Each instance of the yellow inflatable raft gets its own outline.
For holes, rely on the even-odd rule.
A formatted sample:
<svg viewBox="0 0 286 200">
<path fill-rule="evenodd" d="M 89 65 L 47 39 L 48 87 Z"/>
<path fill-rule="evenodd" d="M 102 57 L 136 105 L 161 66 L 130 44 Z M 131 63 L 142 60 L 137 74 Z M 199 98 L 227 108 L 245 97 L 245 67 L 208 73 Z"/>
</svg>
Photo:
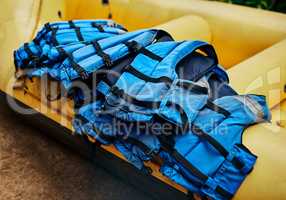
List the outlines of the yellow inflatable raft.
<svg viewBox="0 0 286 200">
<path fill-rule="evenodd" d="M 259 158 L 254 170 L 247 178 L 237 193 L 234 199 L 286 199 L 286 68 L 286 15 L 255 9 L 221 3 L 201 0 L 111 0 L 109 5 L 105 5 L 99 0 L 2 0 L 0 10 L 0 91 L 31 107 L 61 125 L 71 130 L 71 120 L 73 113 L 71 102 L 60 101 L 51 103 L 41 100 L 41 92 L 38 88 L 39 80 L 27 80 L 28 89 L 24 92 L 12 90 L 12 86 L 14 82 L 14 70 L 12 53 L 20 44 L 32 38 L 41 25 L 49 21 L 54 21 L 76 19 L 105 18 L 112 14 L 113 19 L 127 27 L 130 31 L 136 29 L 156 26 L 164 29 L 171 33 L 176 40 L 193 39 L 206 40 L 214 45 L 218 53 L 222 65 L 228 69 L 232 86 L 240 93 L 255 93 L 265 95 L 272 110 L 273 120 L 271 124 L 262 124 L 251 127 L 245 131 L 243 141 Z M 182 193 L 187 193 L 185 189 L 171 182 L 160 175 L 155 164 L 149 163 L 154 170 L 152 175 L 158 180 Z M 104 147 L 104 149 L 122 159 L 124 158 L 112 147 Z"/>
</svg>

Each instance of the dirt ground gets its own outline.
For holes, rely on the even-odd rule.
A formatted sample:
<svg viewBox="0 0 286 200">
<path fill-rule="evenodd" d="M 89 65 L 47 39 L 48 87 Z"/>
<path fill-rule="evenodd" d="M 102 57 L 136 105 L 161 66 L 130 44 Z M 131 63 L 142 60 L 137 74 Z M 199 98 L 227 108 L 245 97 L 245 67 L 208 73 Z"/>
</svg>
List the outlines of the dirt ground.
<svg viewBox="0 0 286 200">
<path fill-rule="evenodd" d="M 144 200 L 151 199 L 130 186 L 123 183 L 102 169 L 97 167 L 93 166 L 88 162 L 58 143 L 42 135 L 39 131 L 21 123 L 17 118 L 4 108 L 0 106 L 0 200 L 80 200 L 114 200 L 129 199 Z"/>
</svg>

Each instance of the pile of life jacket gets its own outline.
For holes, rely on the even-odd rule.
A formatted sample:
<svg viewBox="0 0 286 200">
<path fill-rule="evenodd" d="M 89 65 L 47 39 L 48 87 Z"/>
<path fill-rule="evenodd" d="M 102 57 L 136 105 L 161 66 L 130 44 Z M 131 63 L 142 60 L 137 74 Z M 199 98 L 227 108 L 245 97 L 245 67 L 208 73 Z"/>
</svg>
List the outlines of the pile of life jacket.
<svg viewBox="0 0 286 200">
<path fill-rule="evenodd" d="M 45 75 L 60 82 L 69 95 L 75 100 L 76 112 L 73 122 L 75 133 L 95 139 L 97 143 L 104 145 L 114 145 L 133 166 L 146 173 L 150 173 L 150 169 L 144 165 L 148 161 L 159 163 L 162 174 L 191 192 L 213 199 L 231 199 L 245 178 L 252 170 L 257 158 L 242 143 L 242 135 L 245 128 L 251 125 L 270 120 L 271 116 L 264 96 L 254 95 L 239 95 L 230 87 L 227 73 L 218 63 L 218 59 L 214 48 L 209 44 L 202 41 L 174 41 L 170 34 L 162 30 L 152 29 L 147 29 L 129 32 L 123 27 L 110 20 L 76 20 L 67 22 L 49 23 L 45 25 L 32 42 L 26 43 L 14 52 L 17 78 L 41 77 Z M 77 82 L 87 85 L 84 90 L 74 86 Z"/>
</svg>

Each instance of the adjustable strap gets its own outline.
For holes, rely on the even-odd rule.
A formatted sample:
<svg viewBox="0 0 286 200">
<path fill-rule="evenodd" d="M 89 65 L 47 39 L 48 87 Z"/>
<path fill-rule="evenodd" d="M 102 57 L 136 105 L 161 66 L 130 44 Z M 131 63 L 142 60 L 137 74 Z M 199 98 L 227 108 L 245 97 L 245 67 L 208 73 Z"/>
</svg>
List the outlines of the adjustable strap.
<svg viewBox="0 0 286 200">
<path fill-rule="evenodd" d="M 162 76 L 158 78 L 154 78 L 146 75 L 142 73 L 130 65 L 129 65 L 125 67 L 124 71 L 125 71 L 132 74 L 137 77 L 145 81 L 145 82 L 160 83 L 164 83 L 168 86 L 170 86 L 172 84 L 173 80 L 170 78 L 166 76 Z M 179 87 L 183 88 L 186 90 L 191 91 L 197 94 L 208 94 L 208 88 L 197 85 L 187 82 L 178 81 L 176 85 Z"/>
<path fill-rule="evenodd" d="M 190 127 L 187 113 L 184 110 L 179 104 L 174 103 L 170 101 L 169 100 L 166 104 L 167 107 L 171 107 L 177 110 L 180 114 L 181 119 L 182 123 L 182 129 L 183 127 L 182 132 L 184 133 L 188 131 Z"/>
<path fill-rule="evenodd" d="M 83 80 L 88 79 L 89 75 L 87 71 L 77 63 L 74 60 L 71 54 L 70 54 L 63 49 L 63 47 L 59 46 L 57 47 L 56 48 L 60 54 L 61 56 L 66 57 L 68 58 L 70 62 L 72 67 L 80 76 Z"/>
<path fill-rule="evenodd" d="M 159 62 L 163 60 L 163 58 L 155 54 L 144 47 L 141 46 L 138 42 L 134 41 L 130 41 L 123 43 L 128 47 L 129 51 L 133 53 L 140 54 L 140 53 L 143 54 L 148 57 L 154 60 L 159 61 Z"/>
<path fill-rule="evenodd" d="M 37 57 L 37 56 L 31 61 L 34 63 L 32 63 L 34 67 L 52 67 L 50 66 L 46 63 L 42 63 L 45 61 L 49 60 L 48 56 L 44 55 L 40 56 L 42 57 Z"/>
<path fill-rule="evenodd" d="M 199 137 L 206 140 L 210 144 L 226 159 L 229 159 L 229 156 L 230 154 L 224 146 L 220 144 L 217 140 L 210 135 L 206 133 L 201 129 L 197 126 L 193 124 L 190 126 L 187 115 L 183 108 L 179 105 L 172 102 L 167 102 L 166 106 L 172 107 L 176 109 L 180 114 L 182 122 L 183 125 L 181 129 L 181 133 L 184 133 L 190 129 L 191 129 L 191 131 Z M 244 163 L 242 161 L 235 157 L 232 157 L 231 160 L 230 160 L 237 169 L 241 169 L 244 167 Z M 179 129 L 175 129 L 173 130 L 177 130 Z"/>
<path fill-rule="evenodd" d="M 111 59 L 109 55 L 105 53 L 97 41 L 93 40 L 95 41 L 91 41 L 91 43 L 95 49 L 97 54 L 103 59 L 104 63 L 107 67 L 111 67 L 113 64 Z"/>
<path fill-rule="evenodd" d="M 68 57 L 69 56 L 68 53 L 63 49 L 65 48 L 58 46 L 60 47 L 56 47 L 56 48 L 58 52 L 62 58 L 64 57 Z"/>
<path fill-rule="evenodd" d="M 149 57 L 154 60 L 156 60 L 160 62 L 164 59 L 163 58 L 155 54 L 147 49 L 143 47 L 139 50 L 139 53 L 143 54 L 148 57 Z"/>
<path fill-rule="evenodd" d="M 47 31 L 48 32 L 52 30 L 52 28 L 50 24 L 48 23 L 47 22 L 44 26 Z"/>
<path fill-rule="evenodd" d="M 192 124 L 191 128 L 192 132 L 201 138 L 202 138 L 208 141 L 208 143 L 210 143 L 214 148 L 218 150 L 222 156 L 226 158 L 228 156 L 229 152 L 216 140 L 197 126 L 193 124 Z"/>
<path fill-rule="evenodd" d="M 84 41 L 83 35 L 81 34 L 80 27 L 75 27 L 74 29 L 76 33 L 76 35 L 79 41 L 82 42 Z"/>
<path fill-rule="evenodd" d="M 180 114 L 181 119 L 182 123 L 182 133 L 186 132 L 187 131 L 191 128 L 192 131 L 198 136 L 208 141 L 223 157 L 227 158 L 229 154 L 229 152 L 216 140 L 208 134 L 195 125 L 193 123 L 191 127 L 190 126 L 188 116 L 184 109 L 178 104 L 168 101 L 165 106 L 171 107 L 177 110 Z M 124 90 L 117 88 L 119 87 L 114 86 L 111 88 L 111 92 L 117 96 L 134 105 L 135 105 L 152 109 L 157 108 L 159 108 L 161 103 L 160 101 L 156 102 L 148 101 L 142 101 L 135 98 L 125 93 L 124 94 Z M 234 159 L 236 160 L 232 161 L 235 166 L 240 169 L 244 164 L 239 161 L 241 160 L 238 159 Z"/>
<path fill-rule="evenodd" d="M 30 48 L 28 43 L 24 43 L 24 50 L 28 55 L 28 59 L 34 59 L 36 57 Z"/>
<path fill-rule="evenodd" d="M 51 41 L 54 45 L 55 46 L 59 46 L 59 42 L 57 41 L 56 36 L 58 28 L 52 28 L 51 31 L 52 32 L 51 35 Z"/>
<path fill-rule="evenodd" d="M 29 46 L 28 42 L 27 44 L 26 42 L 24 45 L 24 51 L 28 54 L 28 58 L 26 59 L 25 60 L 24 65 L 28 65 L 24 67 L 27 68 L 35 68 L 41 65 L 41 66 L 45 66 L 44 62 L 43 64 L 42 62 L 48 59 L 47 56 L 43 55 L 45 56 L 40 57 L 34 54 Z"/>
<path fill-rule="evenodd" d="M 205 106 L 210 109 L 223 115 L 226 117 L 230 116 L 230 112 L 223 108 L 213 103 L 212 101 L 208 100 Z"/>
<path fill-rule="evenodd" d="M 75 28 L 76 28 L 76 26 L 72 20 L 69 20 L 68 23 L 71 29 L 72 27 L 72 29 Z"/>
<path fill-rule="evenodd" d="M 31 41 L 34 42 L 35 45 L 40 45 L 40 40 L 39 42 L 38 38 L 35 38 Z"/>
<path fill-rule="evenodd" d="M 93 22 L 91 23 L 92 27 L 97 28 L 99 32 L 104 32 L 104 30 L 102 26 L 102 25 L 97 24 L 96 22 Z"/>
<path fill-rule="evenodd" d="M 172 150 L 174 151 L 169 152 L 172 157 L 178 162 L 184 166 L 184 168 L 188 169 L 189 171 L 197 177 L 203 182 L 206 182 L 208 178 L 208 176 L 206 175 L 197 168 L 187 160 L 178 152 L 176 150 Z"/>
<path fill-rule="evenodd" d="M 224 189 L 220 186 L 217 186 L 215 190 L 216 192 L 227 199 L 232 199 L 233 198 L 233 194 L 232 194 Z"/>
<path fill-rule="evenodd" d="M 174 142 L 173 137 L 164 135 L 159 135 L 158 137 L 159 139 L 163 150 L 170 154 L 172 157 L 173 158 L 185 168 L 198 178 L 198 179 L 202 181 L 202 184 L 206 184 L 210 178 L 196 167 L 191 163 L 175 149 L 174 148 Z M 224 189 L 218 185 L 217 187 L 216 185 L 215 191 L 222 196 L 227 197 L 225 198 L 230 199 L 233 195 L 229 192 Z M 189 176 L 184 176 L 187 180 L 188 178 L 190 182 L 195 182 L 188 177 Z"/>
<path fill-rule="evenodd" d="M 71 20 L 68 21 L 70 28 L 75 30 L 76 34 L 77 37 L 80 42 L 84 41 L 84 39 L 80 31 L 80 27 L 76 27 L 75 23 Z"/>
<path fill-rule="evenodd" d="M 201 129 L 197 126 L 193 124 L 192 123 L 191 129 L 193 133 L 202 138 L 206 140 L 210 144 L 227 160 L 230 153 L 226 150 L 224 146 L 219 143 L 218 141 L 208 134 L 206 133 Z M 245 165 L 241 160 L 236 157 L 232 157 L 231 160 L 230 160 L 235 167 L 240 170 L 243 169 L 244 165 Z"/>
<path fill-rule="evenodd" d="M 72 67 L 80 76 L 83 80 L 89 79 L 88 78 L 89 76 L 86 70 L 77 63 L 76 63 L 72 57 L 73 56 L 70 56 L 68 57 L 70 62 L 71 62 Z"/>
<path fill-rule="evenodd" d="M 138 42 L 134 41 L 130 41 L 122 43 L 126 46 L 127 46 L 127 47 L 129 51 L 134 53 L 138 53 L 139 51 L 142 47 Z"/>
<path fill-rule="evenodd" d="M 173 80 L 168 77 L 164 76 L 158 78 L 154 78 L 146 75 L 140 72 L 136 69 L 130 65 L 126 66 L 128 67 L 125 67 L 124 71 L 128 72 L 143 80 L 147 82 L 157 83 L 161 83 L 163 82 L 167 84 L 167 85 L 171 85 L 173 81 Z"/>
<path fill-rule="evenodd" d="M 156 109 L 160 108 L 161 102 L 162 101 L 147 101 L 139 100 L 125 93 L 123 89 L 120 89 L 116 86 L 112 86 L 110 90 L 110 92 L 114 94 L 116 96 L 123 99 L 127 102 L 136 106 L 138 106 L 150 109 Z M 184 110 L 179 104 L 174 103 L 170 101 L 169 100 L 166 104 L 167 107 L 170 107 L 176 109 L 180 114 L 180 115 L 182 122 L 182 132 L 184 132 L 188 131 L 190 127 L 187 113 Z"/>
<path fill-rule="evenodd" d="M 186 82 L 178 81 L 176 85 L 179 87 L 184 88 L 186 90 L 188 90 L 194 93 L 199 94 L 203 94 L 207 95 L 208 93 L 208 88 L 193 84 L 194 83 Z"/>
<path fill-rule="evenodd" d="M 239 158 L 235 157 L 233 157 L 231 161 L 232 163 L 237 169 L 242 170 L 243 170 L 243 169 L 245 165 Z"/>
</svg>

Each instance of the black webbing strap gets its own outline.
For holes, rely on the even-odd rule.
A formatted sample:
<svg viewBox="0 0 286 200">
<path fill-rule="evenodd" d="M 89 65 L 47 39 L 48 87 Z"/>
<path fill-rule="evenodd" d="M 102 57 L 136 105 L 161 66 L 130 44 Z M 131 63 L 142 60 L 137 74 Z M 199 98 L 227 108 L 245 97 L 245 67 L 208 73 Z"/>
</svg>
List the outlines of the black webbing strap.
<svg viewBox="0 0 286 200">
<path fill-rule="evenodd" d="M 160 101 L 156 102 L 150 101 L 144 101 L 136 99 L 136 98 L 129 95 L 125 93 L 124 94 L 124 90 L 117 88 L 119 87 L 113 86 L 110 91 L 115 95 L 123 99 L 127 102 L 134 105 L 151 109 L 155 109 L 160 107 L 161 102 Z"/>
<path fill-rule="evenodd" d="M 155 54 L 147 49 L 143 47 L 141 49 L 140 47 L 139 53 L 143 54 L 148 57 L 153 58 L 151 59 L 156 60 L 160 62 L 164 59 L 163 58 Z"/>
<path fill-rule="evenodd" d="M 28 59 L 34 59 L 36 57 L 30 48 L 28 43 L 24 43 L 24 50 L 28 55 Z"/>
<path fill-rule="evenodd" d="M 72 27 L 72 29 L 75 28 L 76 28 L 76 26 L 72 20 L 69 20 L 68 23 L 71 29 Z"/>
<path fill-rule="evenodd" d="M 70 54 L 63 49 L 64 48 L 59 46 L 57 47 L 56 48 L 62 57 L 67 57 L 69 60 L 71 64 L 73 69 L 78 73 L 83 80 L 88 79 L 89 75 L 85 69 L 81 67 L 78 63 L 75 62 L 71 54 Z"/>
<path fill-rule="evenodd" d="M 75 27 L 74 29 L 76 33 L 76 35 L 79 41 L 80 42 L 84 41 L 83 35 L 82 35 L 79 27 Z"/>
<path fill-rule="evenodd" d="M 240 170 L 243 169 L 243 168 L 245 165 L 243 162 L 236 157 L 233 157 L 233 159 L 231 161 L 234 166 L 238 169 Z M 250 169 L 249 173 L 251 171 Z"/>
<path fill-rule="evenodd" d="M 61 46 L 57 47 L 56 48 L 58 52 L 62 58 L 67 57 L 69 56 L 67 52 L 62 48 L 64 47 L 59 47 Z"/>
<path fill-rule="evenodd" d="M 192 132 L 201 138 L 206 140 L 210 144 L 225 158 L 227 158 L 229 154 L 229 153 L 226 148 L 222 145 L 214 138 L 210 135 L 206 133 L 201 129 L 197 126 L 193 124 L 190 126 L 187 115 L 183 108 L 179 105 L 172 102 L 168 101 L 166 105 L 167 106 L 175 108 L 180 114 L 180 115 L 182 122 L 182 129 L 178 129 L 181 130 L 181 133 L 184 133 L 190 129 L 192 130 Z M 238 158 L 234 157 L 231 161 L 233 164 L 237 169 L 241 169 L 244 167 L 244 163 L 240 160 Z M 178 130 L 176 129 L 175 129 L 173 130 Z"/>
<path fill-rule="evenodd" d="M 206 182 L 208 178 L 208 176 L 206 175 L 193 165 L 187 160 L 178 152 L 175 150 L 173 150 L 170 154 L 173 158 L 181 164 L 193 174 L 197 177 L 204 182 Z"/>
<path fill-rule="evenodd" d="M 179 163 L 185 168 L 189 171 L 204 183 L 208 180 L 208 176 L 202 172 L 196 167 L 191 163 L 175 149 L 174 148 L 174 141 L 173 137 L 164 135 L 159 135 L 158 137 L 160 141 L 162 149 L 167 152 Z M 215 190 L 217 193 L 227 198 L 228 199 L 232 197 L 233 195 L 229 192 L 224 189 L 220 186 L 217 186 Z M 195 182 L 188 177 L 189 176 L 184 176 L 187 180 L 188 178 L 190 182 Z"/>
<path fill-rule="evenodd" d="M 182 132 L 184 133 L 188 131 L 190 127 L 187 113 L 184 110 L 179 104 L 174 103 L 170 101 L 169 100 L 166 104 L 167 107 L 169 107 L 173 108 L 179 112 L 180 114 L 181 119 L 182 123 Z"/>
<path fill-rule="evenodd" d="M 211 136 L 210 135 L 206 133 L 201 129 L 197 126 L 193 124 L 192 124 L 191 128 L 192 132 L 201 138 L 202 138 L 208 141 L 208 143 L 210 143 L 214 148 L 218 150 L 219 153 L 220 151 L 220 154 L 226 158 L 228 156 L 229 152 L 216 140 Z"/>
<path fill-rule="evenodd" d="M 33 41 L 35 45 L 40 45 L 40 41 L 36 38 L 35 38 L 31 41 Z"/>
<path fill-rule="evenodd" d="M 51 31 L 52 32 L 51 35 L 51 41 L 54 45 L 55 46 L 59 46 L 59 42 L 57 41 L 56 36 L 58 28 L 52 28 Z"/>
<path fill-rule="evenodd" d="M 192 123 L 191 129 L 193 133 L 197 135 L 203 139 L 207 140 L 207 142 L 213 146 L 224 158 L 228 158 L 226 157 L 230 154 L 229 153 L 225 148 L 225 147 L 218 142 L 218 141 L 208 134 L 206 133 L 201 129 L 197 126 L 193 124 Z M 233 157 L 231 161 L 234 166 L 238 169 L 241 170 L 243 168 L 245 164 L 240 160 L 236 157 Z"/>
<path fill-rule="evenodd" d="M 193 84 L 189 82 L 185 82 L 179 81 L 176 85 L 180 87 L 193 92 L 197 94 L 203 94 L 207 95 L 208 93 L 208 88 Z"/>
<path fill-rule="evenodd" d="M 143 80 L 147 82 L 157 83 L 161 83 L 163 82 L 167 84 L 168 85 L 172 84 L 173 80 L 168 77 L 164 76 L 158 78 L 154 78 L 146 75 L 140 72 L 136 69 L 130 65 L 126 66 L 128 67 L 125 67 L 124 71 L 128 72 Z"/>
<path fill-rule="evenodd" d="M 83 80 L 84 80 L 88 79 L 89 75 L 85 69 L 81 67 L 78 63 L 76 63 L 72 57 L 72 56 L 67 57 L 69 58 L 71 64 L 73 69 L 78 73 Z"/>
<path fill-rule="evenodd" d="M 161 144 L 162 149 L 171 155 L 176 161 L 180 163 L 187 169 L 191 172 L 203 182 L 206 182 L 208 178 L 208 176 L 206 175 L 197 168 L 187 160 L 186 160 L 184 156 L 183 156 L 175 149 L 174 148 L 175 143 L 173 138 L 172 136 L 160 135 L 159 134 L 158 138 Z"/>
<path fill-rule="evenodd" d="M 206 107 L 225 116 L 226 117 L 230 116 L 230 112 L 223 108 L 215 104 L 211 101 L 208 100 L 206 104 Z"/>
<path fill-rule="evenodd" d="M 92 27 L 97 28 L 99 32 L 104 32 L 104 30 L 102 26 L 102 25 L 97 24 L 96 22 L 93 22 L 91 23 Z"/>
<path fill-rule="evenodd" d="M 127 102 L 136 106 L 144 107 L 150 109 L 157 109 L 160 107 L 161 103 L 161 101 L 147 101 L 139 100 L 125 93 L 123 89 L 119 89 L 117 86 L 113 86 L 110 91 L 116 96 L 123 99 Z M 182 132 L 184 132 L 188 131 L 190 127 L 188 117 L 186 113 L 182 107 L 178 104 L 168 101 L 166 104 L 167 107 L 169 107 L 173 108 L 179 112 L 182 122 Z"/>
<path fill-rule="evenodd" d="M 227 199 L 232 199 L 233 198 L 233 194 L 232 194 L 224 189 L 220 186 L 217 186 L 215 190 L 216 192 Z"/>
<path fill-rule="evenodd" d="M 154 78 L 146 75 L 142 73 L 130 65 L 129 65 L 125 67 L 124 71 L 128 72 L 143 80 L 147 82 L 157 83 L 161 83 L 163 82 L 168 86 L 169 86 L 173 83 L 172 79 L 166 76 L 163 76 L 158 78 Z M 191 83 L 183 82 L 179 81 L 176 85 L 179 87 L 181 87 L 189 91 L 191 91 L 197 94 L 208 94 L 208 88 L 197 85 Z"/>
<path fill-rule="evenodd" d="M 47 22 L 44 26 L 47 31 L 48 32 L 52 30 L 52 28 L 50 24 L 48 23 Z"/>
<path fill-rule="evenodd" d="M 76 34 L 77 37 L 80 42 L 84 41 L 84 40 L 83 36 L 80 31 L 80 27 L 76 27 L 75 23 L 71 20 L 68 21 L 70 28 L 75 30 Z"/>
<path fill-rule="evenodd" d="M 138 42 L 134 41 L 130 41 L 122 43 L 126 46 L 127 46 L 128 50 L 131 52 L 138 53 L 138 52 L 142 47 Z"/>
<path fill-rule="evenodd" d="M 105 66 L 110 67 L 113 65 L 112 61 L 109 55 L 105 53 L 99 44 L 96 40 L 92 41 L 91 42 L 91 43 L 96 51 L 96 52 L 98 55 L 99 56 L 103 59 Z"/>
<path fill-rule="evenodd" d="M 41 62 L 48 58 L 45 56 L 40 57 L 34 54 L 30 48 L 28 43 L 25 43 L 24 46 L 24 50 L 28 55 L 28 59 L 27 57 L 24 61 L 24 64 L 26 68 L 36 68 L 40 66 L 40 65 L 42 66 L 46 65 L 45 64 Z"/>
<path fill-rule="evenodd" d="M 134 41 L 130 41 L 128 42 L 124 42 L 124 44 L 128 47 L 129 51 L 136 54 L 141 54 L 139 53 L 143 54 L 148 57 L 154 60 L 160 61 L 159 62 L 163 60 L 163 58 L 157 55 L 145 48 L 141 46 L 138 42 Z"/>
<path fill-rule="evenodd" d="M 184 133 L 190 129 L 190 127 L 193 132 L 193 133 L 206 140 L 226 158 L 228 156 L 229 152 L 216 140 L 208 134 L 195 125 L 190 126 L 187 114 L 182 107 L 178 104 L 168 101 L 166 104 L 166 106 L 176 109 L 180 114 L 181 119 L 182 123 L 182 133 Z M 142 101 L 137 99 L 123 92 L 125 91 L 115 86 L 111 88 L 111 92 L 115 95 L 123 99 L 131 104 L 142 107 L 151 108 L 149 109 L 155 108 L 159 108 L 161 103 L 162 102 Z M 237 167 L 241 169 L 240 165 L 244 165 L 242 163 L 238 165 L 234 163 Z M 235 162 L 239 161 L 240 160 L 236 159 Z"/>
<path fill-rule="evenodd" d="M 49 60 L 48 56 L 44 55 L 40 56 L 42 57 L 35 56 L 33 60 L 32 61 L 32 65 L 35 67 L 48 67 L 50 66 L 46 63 L 43 62 Z"/>
</svg>

